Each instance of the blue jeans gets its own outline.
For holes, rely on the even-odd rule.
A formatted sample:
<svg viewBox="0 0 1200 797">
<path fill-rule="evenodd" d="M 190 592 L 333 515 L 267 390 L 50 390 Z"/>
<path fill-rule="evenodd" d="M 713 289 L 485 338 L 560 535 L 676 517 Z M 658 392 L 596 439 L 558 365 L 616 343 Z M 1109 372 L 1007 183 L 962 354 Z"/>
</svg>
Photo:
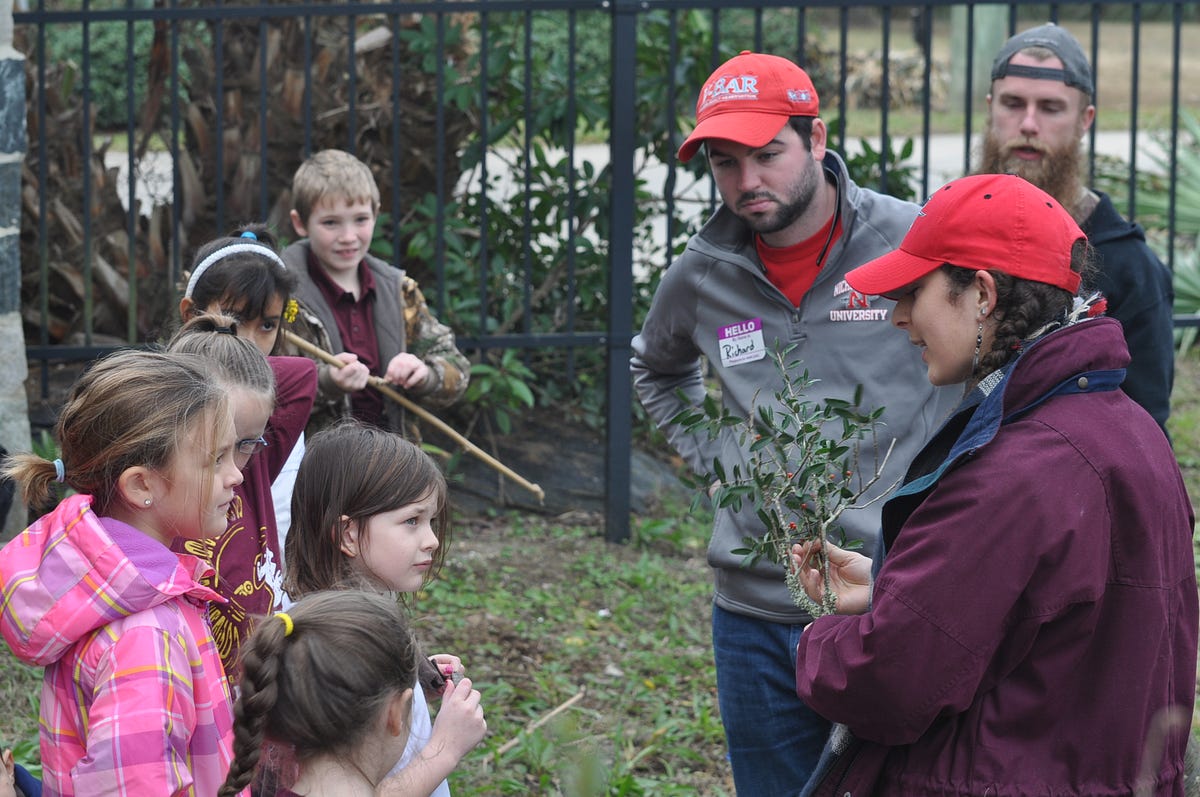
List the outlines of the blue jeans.
<svg viewBox="0 0 1200 797">
<path fill-rule="evenodd" d="M 714 604 L 712 621 L 714 656 L 716 665 L 719 708 L 726 735 L 736 790 L 743 797 L 795 797 L 802 789 L 819 759 L 831 725 L 810 709 L 797 696 L 795 682 L 795 662 L 797 646 L 803 626 L 770 622 L 730 612 Z"/>
</svg>

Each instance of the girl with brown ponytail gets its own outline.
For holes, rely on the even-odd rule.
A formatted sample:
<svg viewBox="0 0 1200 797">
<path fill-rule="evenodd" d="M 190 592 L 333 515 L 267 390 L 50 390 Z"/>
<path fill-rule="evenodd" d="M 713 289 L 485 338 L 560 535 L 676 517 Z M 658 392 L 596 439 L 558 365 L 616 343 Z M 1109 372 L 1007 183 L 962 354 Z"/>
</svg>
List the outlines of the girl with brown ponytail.
<svg viewBox="0 0 1200 797">
<path fill-rule="evenodd" d="M 258 626 L 243 649 L 241 691 L 234 709 L 234 759 L 218 797 L 234 797 L 257 779 L 264 797 L 297 797 L 310 794 L 370 795 L 400 757 L 406 744 L 419 653 L 400 604 L 383 594 L 352 590 L 315 592 Z"/>
</svg>

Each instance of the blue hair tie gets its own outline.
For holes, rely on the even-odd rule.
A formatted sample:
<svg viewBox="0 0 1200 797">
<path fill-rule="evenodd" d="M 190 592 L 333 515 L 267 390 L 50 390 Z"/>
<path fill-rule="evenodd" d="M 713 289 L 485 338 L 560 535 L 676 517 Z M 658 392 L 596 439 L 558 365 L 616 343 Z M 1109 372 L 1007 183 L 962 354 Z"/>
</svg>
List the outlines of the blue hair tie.
<svg viewBox="0 0 1200 797">
<path fill-rule="evenodd" d="M 65 467 L 63 461 L 57 457 L 53 462 L 56 472 L 56 481 L 60 483 L 65 482 Z"/>
<path fill-rule="evenodd" d="M 257 235 L 252 231 L 247 230 L 241 233 L 240 237 L 249 239 L 258 240 Z"/>
</svg>

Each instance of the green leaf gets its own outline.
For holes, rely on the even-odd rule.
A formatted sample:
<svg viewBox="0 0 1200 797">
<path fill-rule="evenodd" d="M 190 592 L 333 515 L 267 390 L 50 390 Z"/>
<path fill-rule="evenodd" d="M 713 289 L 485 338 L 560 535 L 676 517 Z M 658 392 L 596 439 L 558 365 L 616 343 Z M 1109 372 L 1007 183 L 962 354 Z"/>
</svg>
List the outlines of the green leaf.
<svg viewBox="0 0 1200 797">
<path fill-rule="evenodd" d="M 503 435 L 510 434 L 512 429 L 511 420 L 507 412 L 500 410 L 495 411 L 495 419 L 498 427 Z"/>
<path fill-rule="evenodd" d="M 524 382 L 516 381 L 511 384 L 511 388 L 514 396 L 528 407 L 534 406 L 534 397 L 532 391 Z"/>
</svg>

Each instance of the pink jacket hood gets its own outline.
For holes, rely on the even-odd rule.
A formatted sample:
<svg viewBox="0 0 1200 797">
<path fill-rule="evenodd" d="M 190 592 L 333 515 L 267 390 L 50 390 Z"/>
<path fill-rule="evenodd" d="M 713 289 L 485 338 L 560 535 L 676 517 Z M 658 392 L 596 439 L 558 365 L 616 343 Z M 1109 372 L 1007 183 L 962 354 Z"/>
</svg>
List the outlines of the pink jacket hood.
<svg viewBox="0 0 1200 797">
<path fill-rule="evenodd" d="M 45 666 L 59 660 L 78 641 L 99 627 L 181 596 L 197 601 L 221 601 L 225 600 L 199 581 L 211 572 L 210 566 L 194 556 L 173 553 L 157 541 L 120 522 L 100 519 L 91 509 L 91 496 L 77 495 L 68 497 L 0 550 L 0 633 L 19 658 L 32 665 Z"/>
</svg>

